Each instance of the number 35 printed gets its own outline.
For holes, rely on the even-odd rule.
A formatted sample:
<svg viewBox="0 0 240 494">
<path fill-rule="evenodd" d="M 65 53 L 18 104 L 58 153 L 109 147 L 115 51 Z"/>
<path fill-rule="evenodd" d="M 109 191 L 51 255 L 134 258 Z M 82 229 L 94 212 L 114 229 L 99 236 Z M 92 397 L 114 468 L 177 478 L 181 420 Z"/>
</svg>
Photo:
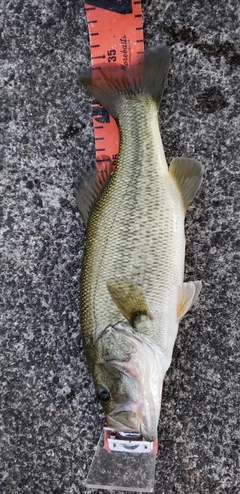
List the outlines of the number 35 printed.
<svg viewBox="0 0 240 494">
<path fill-rule="evenodd" d="M 116 60 L 116 50 L 113 49 L 107 52 L 108 56 L 108 62 L 115 62 Z"/>
</svg>

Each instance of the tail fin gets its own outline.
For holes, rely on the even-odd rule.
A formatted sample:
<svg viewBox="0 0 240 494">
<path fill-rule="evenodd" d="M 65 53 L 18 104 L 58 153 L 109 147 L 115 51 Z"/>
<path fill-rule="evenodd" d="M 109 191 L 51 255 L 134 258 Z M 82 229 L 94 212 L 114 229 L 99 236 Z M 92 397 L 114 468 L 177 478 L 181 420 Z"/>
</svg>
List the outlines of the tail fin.
<svg viewBox="0 0 240 494">
<path fill-rule="evenodd" d="M 171 60 L 169 48 L 165 45 L 159 45 L 145 50 L 143 54 L 137 57 L 132 64 L 128 67 L 113 63 L 104 64 L 100 67 L 96 69 L 87 69 L 81 72 L 79 77 L 80 81 L 102 106 L 104 106 L 113 117 L 117 117 L 122 98 L 131 99 L 138 94 L 150 95 L 157 105 L 159 106 L 161 99 L 167 74 Z"/>
</svg>

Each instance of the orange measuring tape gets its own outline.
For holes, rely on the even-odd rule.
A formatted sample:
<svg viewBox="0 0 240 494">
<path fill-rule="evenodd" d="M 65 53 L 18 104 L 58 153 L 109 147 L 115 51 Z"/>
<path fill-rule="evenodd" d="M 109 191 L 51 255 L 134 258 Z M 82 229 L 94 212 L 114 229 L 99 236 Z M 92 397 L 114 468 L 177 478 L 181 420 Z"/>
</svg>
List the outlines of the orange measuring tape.
<svg viewBox="0 0 240 494">
<path fill-rule="evenodd" d="M 127 67 L 134 58 L 144 50 L 143 30 L 143 26 L 141 6 L 141 1 L 133 0 L 89 0 L 85 4 L 85 8 L 88 26 L 90 40 L 91 62 L 93 71 L 104 63 L 119 63 Z M 116 166 L 119 147 L 119 133 L 117 125 L 115 121 L 103 107 L 93 100 L 92 109 L 96 155 L 96 167 L 99 172 L 104 171 L 109 175 Z"/>
</svg>

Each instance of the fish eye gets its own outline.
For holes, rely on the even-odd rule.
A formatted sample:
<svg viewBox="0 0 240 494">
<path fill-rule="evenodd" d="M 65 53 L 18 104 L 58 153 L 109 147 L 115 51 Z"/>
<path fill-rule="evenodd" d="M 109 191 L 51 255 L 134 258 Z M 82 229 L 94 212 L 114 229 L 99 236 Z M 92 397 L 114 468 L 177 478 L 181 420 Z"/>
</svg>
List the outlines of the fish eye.
<svg viewBox="0 0 240 494">
<path fill-rule="evenodd" d="M 96 393 L 97 397 L 100 401 L 104 401 L 105 402 L 109 400 L 110 398 L 110 394 L 107 388 L 105 388 L 101 386 L 96 389 Z"/>
</svg>

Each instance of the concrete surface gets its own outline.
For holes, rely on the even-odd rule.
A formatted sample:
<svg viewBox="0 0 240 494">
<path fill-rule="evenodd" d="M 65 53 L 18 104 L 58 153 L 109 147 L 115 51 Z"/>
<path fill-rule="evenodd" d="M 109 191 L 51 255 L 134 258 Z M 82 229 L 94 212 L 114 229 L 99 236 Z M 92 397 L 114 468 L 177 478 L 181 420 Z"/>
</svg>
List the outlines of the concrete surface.
<svg viewBox="0 0 240 494">
<path fill-rule="evenodd" d="M 4 494 L 71 494 L 84 492 L 83 485 L 103 423 L 103 414 L 97 403 L 81 346 L 78 301 L 80 268 L 86 234 L 73 196 L 73 183 L 80 172 L 88 167 L 95 155 L 90 110 L 90 99 L 78 85 L 76 75 L 79 68 L 89 64 L 88 36 L 82 0 L 18 0 L 2 0 L 0 7 L 1 99 L 1 199 L 2 203 L 1 254 L 1 444 L 2 448 L 0 492 Z M 171 46 L 173 59 L 160 114 L 162 136 L 168 161 L 179 154 L 197 158 L 206 166 L 202 190 L 188 212 L 186 223 L 186 280 L 203 279 L 203 289 L 198 303 L 181 324 L 172 363 L 165 382 L 159 432 L 160 447 L 156 472 L 156 494 L 238 493 L 240 482 L 238 458 L 239 450 L 239 308 L 239 215 L 239 184 L 237 180 L 239 172 L 239 13 L 237 0 L 181 0 L 177 2 L 153 0 L 143 3 L 146 46 L 165 41 Z"/>
</svg>

